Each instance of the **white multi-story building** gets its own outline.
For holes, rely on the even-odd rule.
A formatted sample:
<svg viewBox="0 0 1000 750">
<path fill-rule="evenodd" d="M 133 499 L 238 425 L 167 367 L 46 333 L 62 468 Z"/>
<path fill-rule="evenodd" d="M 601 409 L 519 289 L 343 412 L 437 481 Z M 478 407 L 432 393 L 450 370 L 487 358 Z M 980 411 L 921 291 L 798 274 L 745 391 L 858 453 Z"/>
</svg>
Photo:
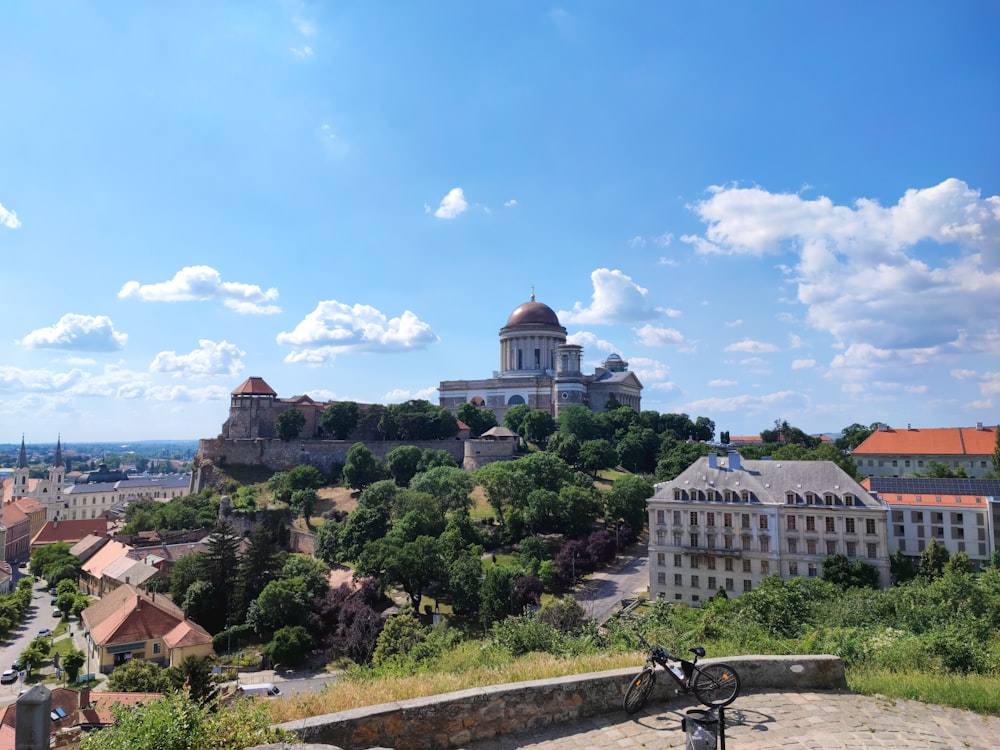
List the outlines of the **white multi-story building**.
<svg viewBox="0 0 1000 750">
<path fill-rule="evenodd" d="M 890 552 L 898 549 L 909 558 L 918 558 L 933 538 L 945 547 L 951 555 L 964 551 L 974 563 L 986 564 L 1000 544 L 1000 480 L 941 478 L 900 478 L 870 477 L 863 484 L 888 505 Z"/>
<path fill-rule="evenodd" d="M 862 560 L 878 569 L 880 586 L 890 584 L 886 505 L 831 461 L 744 460 L 735 452 L 723 460 L 712 454 L 697 461 L 672 481 L 657 484 L 653 497 L 648 501 L 650 596 L 698 605 L 723 588 L 730 597 L 748 592 L 769 575 L 776 574 L 785 579 L 796 576 L 821 576 L 824 557 L 840 552 L 852 560 Z"/>
</svg>

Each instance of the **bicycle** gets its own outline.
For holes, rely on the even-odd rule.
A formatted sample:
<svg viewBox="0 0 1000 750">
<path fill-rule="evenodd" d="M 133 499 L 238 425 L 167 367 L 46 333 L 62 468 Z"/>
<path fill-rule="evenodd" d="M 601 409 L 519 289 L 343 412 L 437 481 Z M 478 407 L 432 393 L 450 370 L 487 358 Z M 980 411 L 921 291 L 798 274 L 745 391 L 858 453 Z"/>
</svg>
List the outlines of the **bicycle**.
<svg viewBox="0 0 1000 750">
<path fill-rule="evenodd" d="M 642 645 L 648 652 L 645 666 L 640 673 L 633 678 L 626 691 L 623 706 L 627 713 L 632 714 L 640 710 L 645 704 L 656 680 L 656 665 L 661 666 L 679 685 L 678 693 L 693 692 L 700 702 L 711 707 L 720 708 L 731 704 L 739 694 L 741 686 L 739 675 L 730 665 L 717 663 L 698 667 L 698 659 L 705 657 L 705 649 L 700 646 L 690 649 L 695 659 L 690 661 L 673 655 L 661 647 L 649 644 L 641 635 L 637 634 Z"/>
</svg>

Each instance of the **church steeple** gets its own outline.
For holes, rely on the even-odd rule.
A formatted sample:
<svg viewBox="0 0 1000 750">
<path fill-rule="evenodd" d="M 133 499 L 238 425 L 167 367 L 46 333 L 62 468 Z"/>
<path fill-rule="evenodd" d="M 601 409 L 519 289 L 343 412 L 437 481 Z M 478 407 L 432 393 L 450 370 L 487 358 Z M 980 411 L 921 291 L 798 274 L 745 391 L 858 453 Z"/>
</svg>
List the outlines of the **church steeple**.
<svg viewBox="0 0 1000 750">
<path fill-rule="evenodd" d="M 61 435 L 57 437 L 57 444 L 55 452 L 54 465 L 56 467 L 63 467 L 64 465 L 62 456 L 61 441 Z"/>
<path fill-rule="evenodd" d="M 28 468 L 28 465 L 24 437 L 22 434 L 22 440 L 19 453 L 17 468 Z"/>
</svg>

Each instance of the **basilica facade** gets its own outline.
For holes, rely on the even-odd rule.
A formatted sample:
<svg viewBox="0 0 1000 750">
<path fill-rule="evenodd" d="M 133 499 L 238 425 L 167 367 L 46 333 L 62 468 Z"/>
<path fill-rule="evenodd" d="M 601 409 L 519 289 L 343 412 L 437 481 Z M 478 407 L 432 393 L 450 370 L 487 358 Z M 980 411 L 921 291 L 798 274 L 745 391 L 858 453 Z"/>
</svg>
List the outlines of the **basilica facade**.
<svg viewBox="0 0 1000 750">
<path fill-rule="evenodd" d="M 487 379 L 441 381 L 439 385 L 439 405 L 455 412 L 465 402 L 492 409 L 500 421 L 508 408 L 522 404 L 547 411 L 555 418 L 566 405 L 582 405 L 594 411 L 603 411 L 610 401 L 640 411 L 642 384 L 634 373 L 628 371 L 628 362 L 613 352 L 592 374 L 584 374 L 581 368 L 583 349 L 579 345 L 567 343 L 567 333 L 553 310 L 543 303 L 536 301 L 533 293 L 531 299 L 517 307 L 500 330 L 500 369 Z"/>
</svg>

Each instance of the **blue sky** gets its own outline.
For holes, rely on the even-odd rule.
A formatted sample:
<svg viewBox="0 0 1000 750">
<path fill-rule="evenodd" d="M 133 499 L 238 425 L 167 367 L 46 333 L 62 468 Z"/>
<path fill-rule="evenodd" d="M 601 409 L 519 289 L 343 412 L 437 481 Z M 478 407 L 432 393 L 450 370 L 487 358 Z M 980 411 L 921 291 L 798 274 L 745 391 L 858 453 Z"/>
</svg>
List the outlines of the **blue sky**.
<svg viewBox="0 0 1000 750">
<path fill-rule="evenodd" d="M 250 374 L 264 377 L 280 395 L 379 402 L 436 397 L 439 380 L 488 377 L 499 365 L 498 330 L 532 291 L 557 312 L 591 369 L 614 350 L 644 382 L 643 408 L 708 417 L 733 434 L 756 434 L 780 418 L 813 434 L 876 421 L 919 427 L 996 424 L 1000 387 L 1000 5 L 994 2 L 543 3 L 539 2 L 15 2 L 6 4 L 0 36 L 0 256 L 4 304 L 0 316 L 0 441 L 184 439 L 215 436 L 227 416 L 229 393 Z"/>
</svg>

